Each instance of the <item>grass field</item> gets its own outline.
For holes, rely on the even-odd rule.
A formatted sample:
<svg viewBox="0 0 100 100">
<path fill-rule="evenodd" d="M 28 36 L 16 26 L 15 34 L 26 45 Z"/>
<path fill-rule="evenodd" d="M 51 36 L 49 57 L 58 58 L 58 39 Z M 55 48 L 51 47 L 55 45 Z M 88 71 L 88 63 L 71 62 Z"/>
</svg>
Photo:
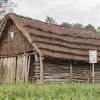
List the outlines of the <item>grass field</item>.
<svg viewBox="0 0 100 100">
<path fill-rule="evenodd" d="M 20 85 L 10 85 L 6 84 L 0 85 L 0 100 L 100 100 L 100 85 L 98 84 L 91 84 L 75 83 L 69 83 L 67 84 L 52 84 L 36 85 L 31 84 L 29 85 L 24 85 L 26 84 Z"/>
</svg>

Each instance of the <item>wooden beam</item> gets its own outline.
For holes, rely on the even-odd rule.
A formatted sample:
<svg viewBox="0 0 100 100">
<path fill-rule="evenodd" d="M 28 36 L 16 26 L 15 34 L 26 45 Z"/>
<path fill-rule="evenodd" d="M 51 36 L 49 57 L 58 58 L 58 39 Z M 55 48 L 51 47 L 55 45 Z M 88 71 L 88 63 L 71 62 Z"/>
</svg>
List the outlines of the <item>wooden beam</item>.
<svg viewBox="0 0 100 100">
<path fill-rule="evenodd" d="M 36 77 L 36 83 L 39 84 L 43 84 L 43 61 L 42 56 L 41 56 L 36 53 L 35 56 L 35 60 L 36 64 L 35 68 L 36 72 L 34 73 L 39 75 L 40 76 Z"/>
<path fill-rule="evenodd" d="M 73 72 L 72 67 L 72 63 L 70 61 L 70 82 L 72 82 Z"/>
<path fill-rule="evenodd" d="M 95 80 L 94 79 L 95 75 L 94 72 L 94 64 L 92 64 L 92 82 L 94 83 Z"/>
<path fill-rule="evenodd" d="M 0 58 L 13 57 L 17 57 L 17 56 L 25 54 L 24 55 L 26 54 L 31 55 L 35 55 L 36 53 L 36 51 L 35 51 L 31 53 L 25 53 L 19 54 L 7 55 L 0 55 Z"/>
<path fill-rule="evenodd" d="M 43 60 L 41 55 L 40 58 L 40 84 L 43 84 Z"/>
</svg>

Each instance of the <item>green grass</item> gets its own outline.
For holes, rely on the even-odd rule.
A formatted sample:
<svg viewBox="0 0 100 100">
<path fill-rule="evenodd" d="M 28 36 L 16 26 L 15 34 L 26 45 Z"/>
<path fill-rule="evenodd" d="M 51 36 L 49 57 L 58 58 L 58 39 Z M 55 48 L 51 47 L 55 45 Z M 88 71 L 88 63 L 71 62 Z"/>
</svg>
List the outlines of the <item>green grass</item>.
<svg viewBox="0 0 100 100">
<path fill-rule="evenodd" d="M 0 100 L 100 100 L 100 85 L 98 84 L 96 84 L 92 85 L 94 84 L 73 83 L 70 83 L 66 84 L 52 84 L 36 85 L 32 84 L 26 85 L 25 84 L 19 85 L 10 85 L 6 84 L 0 85 Z"/>
</svg>

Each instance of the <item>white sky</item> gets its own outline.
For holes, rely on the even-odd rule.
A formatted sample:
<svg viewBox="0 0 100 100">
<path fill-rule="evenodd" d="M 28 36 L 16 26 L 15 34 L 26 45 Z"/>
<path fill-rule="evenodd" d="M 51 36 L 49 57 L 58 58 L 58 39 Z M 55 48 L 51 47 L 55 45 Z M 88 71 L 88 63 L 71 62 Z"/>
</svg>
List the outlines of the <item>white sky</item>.
<svg viewBox="0 0 100 100">
<path fill-rule="evenodd" d="M 45 19 L 47 15 L 52 17 L 59 23 L 66 22 L 73 23 L 77 23 L 75 22 L 81 23 L 85 25 L 90 23 L 91 24 L 95 25 L 96 26 L 100 26 L 100 0 L 11 0 L 17 3 L 18 7 L 16 7 L 14 12 L 16 12 L 18 14 L 26 16 L 31 17 L 34 19 L 43 20 L 44 22 L 44 18 Z"/>
</svg>

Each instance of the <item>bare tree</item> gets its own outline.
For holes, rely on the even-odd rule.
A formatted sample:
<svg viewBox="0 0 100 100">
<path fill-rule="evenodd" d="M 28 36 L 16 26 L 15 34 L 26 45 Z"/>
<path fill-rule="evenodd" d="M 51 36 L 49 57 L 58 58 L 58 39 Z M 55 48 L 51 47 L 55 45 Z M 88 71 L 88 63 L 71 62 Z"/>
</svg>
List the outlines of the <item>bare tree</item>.
<svg viewBox="0 0 100 100">
<path fill-rule="evenodd" d="M 6 14 L 12 12 L 13 10 L 16 5 L 16 4 L 9 0 L 0 0 L 0 17 L 2 17 Z"/>
</svg>

